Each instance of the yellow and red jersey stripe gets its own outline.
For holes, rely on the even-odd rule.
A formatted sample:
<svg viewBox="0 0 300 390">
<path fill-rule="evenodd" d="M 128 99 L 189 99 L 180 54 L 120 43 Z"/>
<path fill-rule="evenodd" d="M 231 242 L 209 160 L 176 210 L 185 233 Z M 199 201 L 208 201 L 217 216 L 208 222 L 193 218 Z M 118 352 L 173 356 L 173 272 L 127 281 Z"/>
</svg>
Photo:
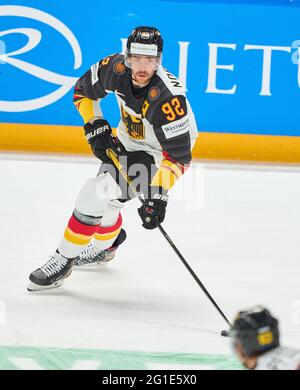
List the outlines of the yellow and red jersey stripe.
<svg viewBox="0 0 300 390">
<path fill-rule="evenodd" d="M 89 120 L 96 116 L 102 116 L 102 113 L 99 104 L 100 99 L 96 100 L 89 99 L 89 98 L 83 95 L 81 91 L 77 88 L 75 86 L 75 91 L 73 97 L 73 101 L 75 106 L 79 112 L 83 119 L 84 123 L 90 122 L 89 121 Z"/>
<path fill-rule="evenodd" d="M 163 152 L 164 157 L 159 168 L 153 178 L 150 186 L 157 186 L 162 188 L 167 191 L 172 188 L 177 181 L 183 174 L 189 166 L 189 164 L 184 165 L 180 163 L 175 160 L 165 152 Z"/>
</svg>

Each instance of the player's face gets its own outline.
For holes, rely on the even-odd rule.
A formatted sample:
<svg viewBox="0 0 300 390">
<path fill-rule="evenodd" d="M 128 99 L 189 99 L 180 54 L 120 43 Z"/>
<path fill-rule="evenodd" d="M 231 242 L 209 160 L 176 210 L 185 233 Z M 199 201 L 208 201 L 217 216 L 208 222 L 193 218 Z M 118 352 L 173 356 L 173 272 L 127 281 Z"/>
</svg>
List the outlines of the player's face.
<svg viewBox="0 0 300 390">
<path fill-rule="evenodd" d="M 133 78 L 137 84 L 142 85 L 147 85 L 150 81 L 151 78 L 154 74 L 157 68 L 158 63 L 158 59 L 157 57 L 149 56 L 144 56 L 132 55 L 130 59 L 130 63 L 132 71 L 132 74 Z"/>
</svg>

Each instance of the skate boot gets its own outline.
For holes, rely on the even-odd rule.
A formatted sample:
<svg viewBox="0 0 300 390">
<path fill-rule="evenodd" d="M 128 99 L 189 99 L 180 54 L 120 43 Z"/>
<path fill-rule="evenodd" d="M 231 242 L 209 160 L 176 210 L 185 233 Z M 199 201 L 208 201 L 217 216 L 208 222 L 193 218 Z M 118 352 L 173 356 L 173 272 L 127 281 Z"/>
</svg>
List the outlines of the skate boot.
<svg viewBox="0 0 300 390">
<path fill-rule="evenodd" d="M 97 250 L 94 246 L 92 242 L 84 249 L 80 255 L 75 261 L 74 265 L 78 267 L 87 266 L 95 266 L 105 264 L 110 261 L 115 257 L 116 249 L 117 251 L 118 246 L 124 242 L 126 238 L 126 233 L 124 229 L 122 229 L 114 242 L 111 247 L 105 250 Z"/>
<path fill-rule="evenodd" d="M 39 268 L 31 273 L 29 277 L 30 283 L 27 289 L 29 291 L 36 291 L 58 287 L 62 285 L 65 278 L 69 276 L 72 271 L 73 264 L 76 258 L 68 259 L 63 256 L 58 252 L 54 252 L 56 253 L 49 259 L 49 261 Z"/>
</svg>

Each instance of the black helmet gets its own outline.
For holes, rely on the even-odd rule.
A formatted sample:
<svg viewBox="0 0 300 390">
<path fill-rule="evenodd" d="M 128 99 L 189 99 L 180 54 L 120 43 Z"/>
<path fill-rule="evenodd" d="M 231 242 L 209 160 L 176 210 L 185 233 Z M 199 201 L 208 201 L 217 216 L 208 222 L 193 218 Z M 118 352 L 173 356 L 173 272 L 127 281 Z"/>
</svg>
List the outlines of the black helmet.
<svg viewBox="0 0 300 390">
<path fill-rule="evenodd" d="M 157 57 L 157 69 L 159 65 L 160 66 L 163 47 L 163 40 L 160 31 L 154 27 L 140 26 L 134 29 L 131 33 L 127 40 L 127 43 L 125 57 L 125 62 L 126 66 L 130 67 L 130 55 L 138 55 L 151 56 Z"/>
<path fill-rule="evenodd" d="M 279 335 L 278 322 L 267 309 L 261 306 L 257 306 L 249 310 L 239 312 L 229 333 L 234 339 L 234 341 L 238 341 L 241 345 L 246 356 L 251 356 L 265 352 L 279 346 Z"/>
</svg>

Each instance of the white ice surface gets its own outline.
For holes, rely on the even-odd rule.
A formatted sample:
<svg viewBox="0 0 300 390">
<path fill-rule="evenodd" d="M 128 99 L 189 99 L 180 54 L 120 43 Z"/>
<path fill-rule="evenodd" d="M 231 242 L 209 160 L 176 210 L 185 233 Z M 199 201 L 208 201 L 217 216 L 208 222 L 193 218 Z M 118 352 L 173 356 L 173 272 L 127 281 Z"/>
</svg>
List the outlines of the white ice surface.
<svg viewBox="0 0 300 390">
<path fill-rule="evenodd" d="M 220 337 L 220 331 L 227 328 L 225 322 L 200 289 L 162 236 L 159 231 L 147 231 L 142 228 L 136 210 L 139 204 L 136 200 L 128 203 L 123 214 L 128 240 L 120 247 L 116 260 L 102 269 L 74 271 L 61 288 L 32 294 L 26 291 L 29 273 L 41 265 L 56 248 L 72 210 L 75 198 L 84 181 L 97 173 L 97 162 L 92 159 L 46 159 L 34 157 L 2 155 L 0 162 L 0 249 L 0 346 L 34 346 L 167 352 L 231 354 L 228 339 Z M 300 168 L 207 164 L 195 164 L 178 185 L 179 190 L 183 185 L 197 194 L 195 200 L 174 199 L 169 202 L 164 227 L 212 295 L 231 321 L 237 310 L 261 303 L 269 307 L 280 320 L 283 344 L 300 348 Z"/>
</svg>

